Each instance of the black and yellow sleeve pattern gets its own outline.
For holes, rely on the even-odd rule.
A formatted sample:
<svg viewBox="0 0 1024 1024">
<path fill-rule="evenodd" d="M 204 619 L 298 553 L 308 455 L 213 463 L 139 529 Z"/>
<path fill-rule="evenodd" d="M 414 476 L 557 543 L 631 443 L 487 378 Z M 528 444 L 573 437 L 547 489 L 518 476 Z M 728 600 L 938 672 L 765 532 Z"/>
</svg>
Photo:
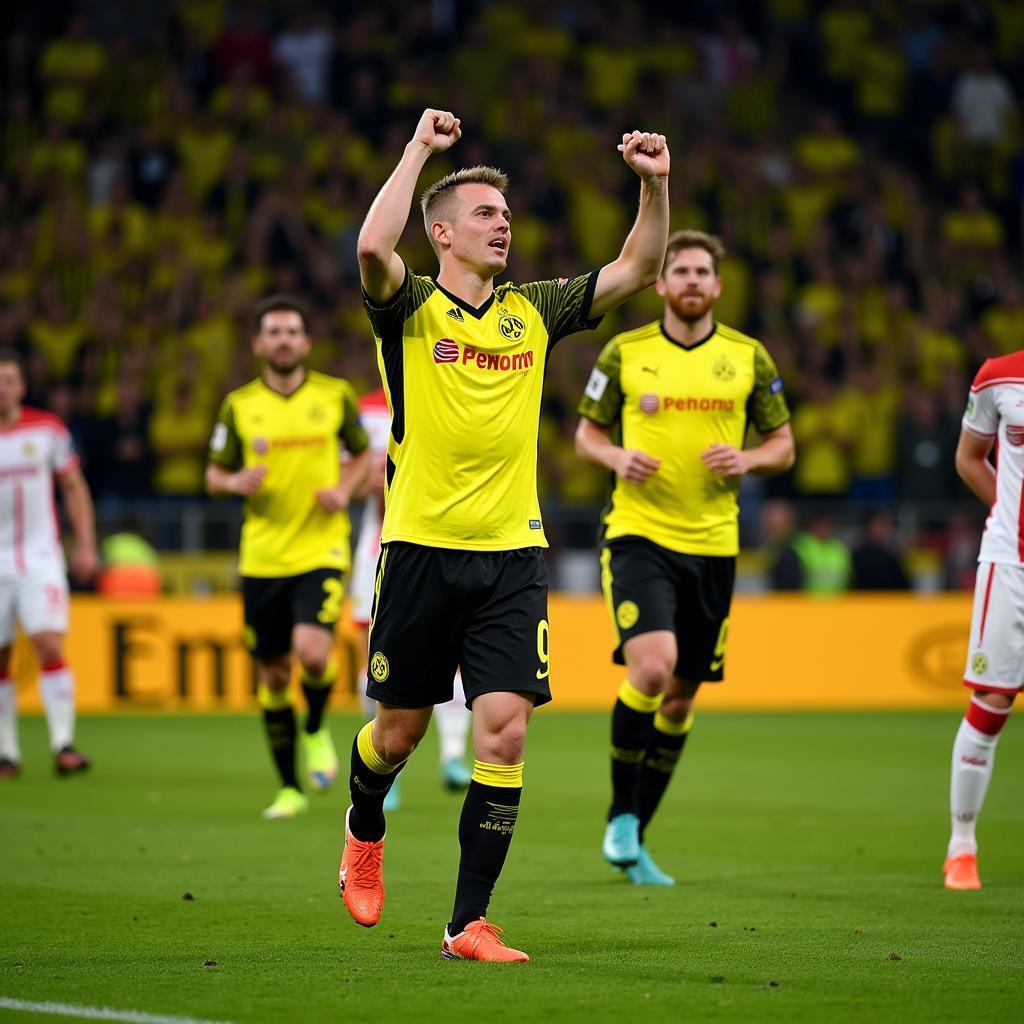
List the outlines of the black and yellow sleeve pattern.
<svg viewBox="0 0 1024 1024">
<path fill-rule="evenodd" d="M 592 371 L 577 410 L 581 416 L 603 427 L 611 427 L 619 421 L 623 402 L 623 395 L 621 381 L 621 350 L 617 338 L 613 338 L 605 345 Z"/>
<path fill-rule="evenodd" d="M 590 318 L 589 314 L 599 271 L 595 270 L 572 279 L 561 279 L 530 283 L 520 286 L 520 290 L 540 314 L 548 333 L 550 346 L 565 336 L 579 331 L 594 329 L 600 322 L 602 317 Z"/>
<path fill-rule="evenodd" d="M 375 305 L 365 291 L 362 292 L 363 302 L 375 336 L 383 342 L 391 340 L 401 340 L 403 324 L 429 297 L 436 289 L 436 285 L 432 279 L 414 274 L 407 267 L 404 280 L 398 291 L 382 306 Z"/>
<path fill-rule="evenodd" d="M 761 343 L 757 343 L 755 351 L 755 380 L 749 403 L 751 421 L 760 434 L 768 433 L 781 427 L 790 420 L 790 412 L 784 396 L 782 382 L 775 364 L 770 355 Z"/>
<path fill-rule="evenodd" d="M 215 464 L 233 470 L 241 467 L 243 460 L 242 444 L 235 425 L 233 394 L 228 394 L 222 402 L 211 437 L 209 448 L 209 461 Z"/>
<path fill-rule="evenodd" d="M 369 437 L 360 417 L 357 398 L 352 387 L 347 382 L 342 385 L 341 394 L 342 415 L 339 430 L 339 435 L 346 450 L 353 455 L 357 455 L 364 451 L 369 445 Z"/>
</svg>

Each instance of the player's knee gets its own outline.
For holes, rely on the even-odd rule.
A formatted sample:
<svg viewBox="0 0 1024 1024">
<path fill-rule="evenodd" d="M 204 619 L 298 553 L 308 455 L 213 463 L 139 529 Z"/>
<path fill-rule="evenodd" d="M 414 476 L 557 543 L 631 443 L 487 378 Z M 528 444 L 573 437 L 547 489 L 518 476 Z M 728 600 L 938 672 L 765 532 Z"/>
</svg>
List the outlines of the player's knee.
<svg viewBox="0 0 1024 1024">
<path fill-rule="evenodd" d="M 526 742 L 527 723 L 525 719 L 517 717 L 505 722 L 474 742 L 477 748 L 477 757 L 481 760 L 499 764 L 516 764 L 522 761 Z"/>
<path fill-rule="evenodd" d="M 413 730 L 403 726 L 393 726 L 384 731 L 382 738 L 383 745 L 382 758 L 390 764 L 399 764 L 409 758 L 418 745 L 421 736 Z"/>
<path fill-rule="evenodd" d="M 996 710 L 1006 710 L 1012 708 L 1014 701 L 1015 694 L 1008 694 L 990 691 L 981 691 L 974 693 L 977 700 L 986 705 Z"/>
<path fill-rule="evenodd" d="M 318 679 L 325 674 L 330 658 L 330 649 L 322 651 L 318 650 L 301 650 L 297 652 L 300 665 L 305 675 Z"/>
<path fill-rule="evenodd" d="M 63 637 L 56 635 L 42 635 L 33 638 L 33 645 L 40 664 L 45 665 L 51 665 L 63 661 Z"/>
<path fill-rule="evenodd" d="M 274 664 L 266 664 L 260 667 L 260 683 L 274 691 L 281 691 L 287 689 L 290 681 L 290 666 Z"/>
<path fill-rule="evenodd" d="M 631 679 L 635 686 L 641 691 L 652 695 L 663 691 L 672 677 L 673 667 L 665 656 L 653 654 L 644 657 L 631 672 Z"/>
<path fill-rule="evenodd" d="M 658 709 L 662 716 L 672 722 L 683 722 L 692 710 L 693 697 L 666 697 Z"/>
</svg>

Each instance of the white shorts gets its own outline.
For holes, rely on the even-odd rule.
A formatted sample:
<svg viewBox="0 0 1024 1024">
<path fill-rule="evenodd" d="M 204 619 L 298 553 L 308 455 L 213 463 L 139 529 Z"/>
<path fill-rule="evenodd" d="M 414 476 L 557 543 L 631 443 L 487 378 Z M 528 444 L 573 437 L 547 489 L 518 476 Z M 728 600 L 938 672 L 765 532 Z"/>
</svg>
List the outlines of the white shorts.
<svg viewBox="0 0 1024 1024">
<path fill-rule="evenodd" d="M 0 578 L 0 646 L 8 646 L 14 641 L 16 624 L 20 624 L 23 631 L 29 637 L 45 632 L 67 633 L 68 623 L 68 600 L 69 590 L 66 574 L 61 566 L 34 570 L 24 576 Z"/>
<path fill-rule="evenodd" d="M 356 546 L 349 585 L 350 612 L 352 620 L 357 626 L 368 626 L 371 618 L 377 562 L 380 554 L 380 522 L 365 513 L 363 523 Z M 371 512 L 368 503 L 367 513 Z"/>
<path fill-rule="evenodd" d="M 1024 567 L 990 562 L 979 562 L 973 606 L 970 637 L 963 684 L 975 689 L 1015 693 L 1024 687 Z"/>
</svg>

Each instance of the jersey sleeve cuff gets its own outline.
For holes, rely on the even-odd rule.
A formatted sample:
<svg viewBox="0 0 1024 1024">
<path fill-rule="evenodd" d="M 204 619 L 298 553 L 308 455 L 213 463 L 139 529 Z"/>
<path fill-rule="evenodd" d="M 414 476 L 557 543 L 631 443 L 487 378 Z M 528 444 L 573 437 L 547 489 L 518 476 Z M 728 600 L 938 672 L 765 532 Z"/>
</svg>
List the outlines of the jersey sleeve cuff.
<svg viewBox="0 0 1024 1024">
<path fill-rule="evenodd" d="M 407 287 L 409 279 L 409 269 L 403 260 L 404 274 L 403 279 L 401 284 L 394 294 L 385 302 L 381 304 L 376 303 L 368 294 L 360 284 L 362 300 L 367 309 L 377 312 L 385 312 L 393 308 L 399 300 L 399 298 L 405 291 Z"/>
<path fill-rule="evenodd" d="M 965 420 L 962 420 L 962 427 L 970 433 L 976 436 L 987 439 L 997 437 L 997 431 L 987 432 L 982 430 L 972 425 Z"/>
</svg>

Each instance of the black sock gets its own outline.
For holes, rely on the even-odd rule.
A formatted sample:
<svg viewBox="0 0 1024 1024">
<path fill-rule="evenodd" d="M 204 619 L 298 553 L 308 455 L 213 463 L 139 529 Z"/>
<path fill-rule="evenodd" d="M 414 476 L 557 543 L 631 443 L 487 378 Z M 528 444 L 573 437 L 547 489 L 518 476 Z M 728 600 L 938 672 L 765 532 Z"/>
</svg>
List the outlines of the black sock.
<svg viewBox="0 0 1024 1024">
<path fill-rule="evenodd" d="M 265 729 L 275 764 L 283 786 L 301 789 L 296 772 L 296 743 L 297 727 L 293 708 L 289 705 L 283 708 L 275 709 L 264 708 L 263 713 Z"/>
<path fill-rule="evenodd" d="M 485 915 L 493 889 L 505 861 L 518 813 L 522 788 L 488 786 L 473 779 L 467 791 L 459 824 L 459 836 L 461 852 L 454 906 L 448 933 L 453 936 L 464 930 L 467 924 Z"/>
<path fill-rule="evenodd" d="M 651 820 L 667 788 L 687 740 L 688 731 L 680 734 L 671 734 L 654 727 L 651 731 L 651 739 L 638 775 L 637 784 L 637 811 L 640 821 L 640 839 L 643 843 L 645 829 Z"/>
<path fill-rule="evenodd" d="M 383 775 L 373 771 L 367 766 L 359 752 L 359 734 L 353 741 L 351 760 L 350 791 L 352 802 L 352 810 L 349 816 L 349 829 L 355 837 L 363 841 L 374 842 L 384 837 L 386 825 L 383 810 L 383 802 L 397 776 L 404 766 L 404 762 L 388 774 Z"/>
<path fill-rule="evenodd" d="M 637 803 L 637 783 L 645 751 L 650 739 L 654 712 L 641 712 L 630 707 L 618 698 L 613 708 L 611 723 L 611 764 L 612 802 L 608 814 L 609 819 L 624 813 L 638 814 Z"/>
<path fill-rule="evenodd" d="M 333 680 L 326 683 L 312 682 L 303 677 L 302 688 L 307 702 L 308 712 L 304 727 L 304 731 L 308 734 L 313 734 L 319 731 L 322 726 L 323 713 L 328 701 L 331 691 Z"/>
</svg>

